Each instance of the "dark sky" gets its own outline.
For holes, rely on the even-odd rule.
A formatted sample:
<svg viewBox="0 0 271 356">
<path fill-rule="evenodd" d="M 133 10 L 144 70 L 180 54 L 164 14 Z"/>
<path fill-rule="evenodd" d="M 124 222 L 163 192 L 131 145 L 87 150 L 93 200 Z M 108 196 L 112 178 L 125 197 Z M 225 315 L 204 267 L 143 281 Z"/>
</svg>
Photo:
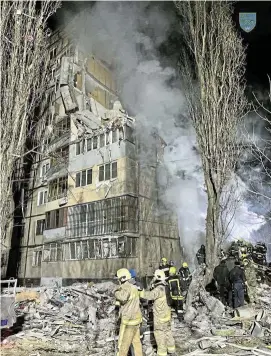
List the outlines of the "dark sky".
<svg viewBox="0 0 271 356">
<path fill-rule="evenodd" d="M 244 40 L 244 42 L 247 46 L 247 77 L 248 83 L 260 87 L 268 87 L 268 81 L 267 74 L 271 73 L 271 2 L 257 1 L 239 1 L 234 4 L 234 15 L 233 15 L 236 26 Z M 256 28 L 249 33 L 247 33 L 240 29 L 239 22 L 239 12 L 257 12 L 257 23 Z M 62 8 L 58 12 L 58 18 L 61 18 L 61 13 L 66 10 L 75 11 L 90 4 L 94 5 L 94 2 L 84 1 L 64 1 L 62 4 Z M 178 38 L 175 45 L 173 45 L 172 50 L 178 50 Z M 56 22 L 52 20 L 51 24 L 55 27 Z"/>
</svg>

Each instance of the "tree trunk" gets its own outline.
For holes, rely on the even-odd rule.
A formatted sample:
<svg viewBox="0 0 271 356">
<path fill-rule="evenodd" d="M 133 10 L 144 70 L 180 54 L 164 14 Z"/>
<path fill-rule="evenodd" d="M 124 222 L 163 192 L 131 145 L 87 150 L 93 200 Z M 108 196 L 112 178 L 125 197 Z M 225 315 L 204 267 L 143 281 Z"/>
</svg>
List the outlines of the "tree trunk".
<svg viewBox="0 0 271 356">
<path fill-rule="evenodd" d="M 205 281 L 205 285 L 211 282 L 213 276 L 213 272 L 218 262 L 218 255 L 219 237 L 218 226 L 219 220 L 220 206 L 219 202 L 220 196 L 216 191 L 215 185 L 210 178 L 212 175 L 206 177 L 207 194 L 208 198 L 208 204 L 206 220 L 206 262 Z"/>
</svg>

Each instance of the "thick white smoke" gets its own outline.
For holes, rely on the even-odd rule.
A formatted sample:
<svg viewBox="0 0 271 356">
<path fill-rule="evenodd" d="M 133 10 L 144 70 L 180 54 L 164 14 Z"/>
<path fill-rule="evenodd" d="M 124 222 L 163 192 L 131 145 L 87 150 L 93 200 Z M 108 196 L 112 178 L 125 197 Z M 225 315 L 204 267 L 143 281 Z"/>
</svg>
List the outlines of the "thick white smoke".
<svg viewBox="0 0 271 356">
<path fill-rule="evenodd" d="M 165 151 L 164 163 L 168 171 L 167 176 L 162 166 L 158 178 L 164 193 L 164 200 L 173 206 L 179 217 L 179 225 L 181 241 L 189 262 L 193 264 L 196 251 L 204 240 L 205 219 L 207 202 L 200 159 L 198 154 L 194 130 L 185 116 L 185 105 L 180 82 L 176 72 L 177 62 L 171 55 L 162 57 L 157 48 L 167 41 L 169 35 L 176 23 L 175 9 L 162 3 L 157 5 L 145 2 L 97 2 L 90 10 L 86 9 L 74 18 L 73 13 L 73 27 L 69 34 L 75 37 L 75 41 L 80 36 L 80 43 L 84 50 L 93 54 L 115 67 L 120 87 L 120 96 L 124 105 L 140 122 L 145 128 L 139 135 L 146 135 L 147 142 L 149 133 L 154 126 L 168 145 Z M 262 220 L 255 214 L 255 222 L 251 221 L 254 214 L 249 212 L 248 206 L 243 200 L 231 222 L 231 236 L 249 237 L 253 229 L 258 229 Z M 169 58 L 174 62 L 169 65 Z M 66 19 L 71 20 L 68 14 Z"/>
</svg>

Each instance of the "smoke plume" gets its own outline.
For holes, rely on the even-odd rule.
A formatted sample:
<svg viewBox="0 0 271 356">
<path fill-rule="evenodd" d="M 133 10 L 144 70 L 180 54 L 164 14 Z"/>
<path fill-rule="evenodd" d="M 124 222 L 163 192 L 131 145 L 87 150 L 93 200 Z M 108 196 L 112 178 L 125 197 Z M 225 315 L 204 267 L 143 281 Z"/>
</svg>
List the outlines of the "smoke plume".
<svg viewBox="0 0 271 356">
<path fill-rule="evenodd" d="M 96 2 L 90 9 L 86 9 L 75 16 L 67 13 L 65 19 L 66 25 L 71 19 L 76 26 L 71 28 L 67 27 L 70 36 L 80 43 L 85 52 L 89 52 L 113 66 L 119 83 L 120 97 L 124 106 L 140 123 L 141 130 L 140 135 L 146 135 L 146 143 L 149 134 L 154 127 L 167 144 L 164 159 L 164 166 L 159 167 L 158 181 L 163 192 L 163 200 L 173 208 L 178 215 L 181 242 L 189 263 L 194 264 L 194 256 L 201 243 L 204 243 L 205 222 L 207 202 L 201 165 L 194 131 L 186 117 L 186 112 L 181 83 L 176 72 L 178 53 L 178 47 L 181 43 L 181 39 L 178 35 L 178 28 L 180 24 L 173 5 L 169 3 L 125 2 Z M 250 237 L 252 231 L 262 225 L 262 221 L 257 214 L 249 212 L 249 206 L 243 199 L 236 211 L 235 217 L 230 221 L 230 237 Z M 238 186 L 242 186 L 238 192 L 244 198 L 245 183 L 240 184 L 240 179 Z M 170 40 L 175 35 L 175 48 L 173 41 L 169 46 Z"/>
</svg>

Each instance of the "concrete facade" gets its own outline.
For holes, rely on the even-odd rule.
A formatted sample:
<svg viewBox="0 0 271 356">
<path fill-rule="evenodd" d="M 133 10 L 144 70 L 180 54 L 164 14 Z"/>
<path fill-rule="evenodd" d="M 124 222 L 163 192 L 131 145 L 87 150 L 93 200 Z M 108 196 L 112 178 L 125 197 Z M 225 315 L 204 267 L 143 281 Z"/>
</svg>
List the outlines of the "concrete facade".
<svg viewBox="0 0 271 356">
<path fill-rule="evenodd" d="M 141 277 L 151 276 L 164 256 L 177 262 L 181 260 L 180 251 L 180 242 L 176 218 L 172 212 L 159 210 L 159 190 L 156 177 L 163 150 L 162 140 L 156 136 L 150 137 L 152 150 L 139 141 L 137 122 L 125 112 L 117 96 L 115 81 L 111 70 L 105 63 L 91 55 L 85 55 L 60 32 L 54 34 L 51 39 L 52 75 L 51 87 L 48 92 L 50 116 L 52 120 L 48 127 L 48 133 L 32 168 L 33 186 L 29 194 L 21 252 L 21 261 L 19 271 L 19 280 L 24 283 L 43 284 L 53 283 L 64 284 L 85 280 L 100 280 L 112 278 L 115 274 L 117 269 L 122 267 L 135 268 Z M 140 158 L 146 148 L 151 161 L 149 165 L 142 165 Z"/>
</svg>

